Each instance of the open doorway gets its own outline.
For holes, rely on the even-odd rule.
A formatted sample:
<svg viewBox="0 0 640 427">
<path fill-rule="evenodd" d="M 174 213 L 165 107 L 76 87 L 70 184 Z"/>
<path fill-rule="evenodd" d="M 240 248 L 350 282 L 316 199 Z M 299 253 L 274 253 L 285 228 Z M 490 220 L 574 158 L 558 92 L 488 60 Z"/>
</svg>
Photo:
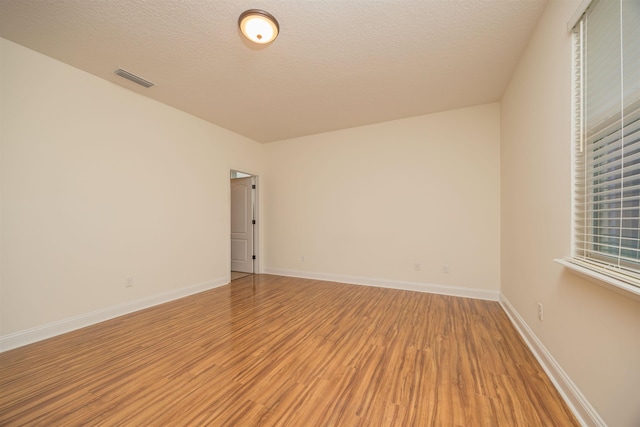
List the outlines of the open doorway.
<svg viewBox="0 0 640 427">
<path fill-rule="evenodd" d="M 232 280 L 254 274 L 256 269 L 257 226 L 256 210 L 257 176 L 232 169 L 230 182 L 231 204 L 231 222 L 230 231 L 231 263 L 230 267 Z"/>
</svg>

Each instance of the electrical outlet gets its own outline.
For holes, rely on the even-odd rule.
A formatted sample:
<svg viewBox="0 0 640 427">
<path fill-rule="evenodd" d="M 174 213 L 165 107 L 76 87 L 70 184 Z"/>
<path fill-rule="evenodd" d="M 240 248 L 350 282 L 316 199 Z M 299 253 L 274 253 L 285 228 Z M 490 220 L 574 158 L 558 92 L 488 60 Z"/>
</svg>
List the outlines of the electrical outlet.
<svg viewBox="0 0 640 427">
<path fill-rule="evenodd" d="M 442 271 L 443 273 L 448 274 L 450 272 L 449 265 L 445 264 L 444 266 L 443 264 Z"/>
<path fill-rule="evenodd" d="M 125 278 L 125 287 L 128 288 L 133 287 L 133 277 L 131 276 Z"/>
<path fill-rule="evenodd" d="M 414 264 L 414 270 L 417 271 L 421 271 L 421 264 L 417 262 L 415 263 Z"/>
<path fill-rule="evenodd" d="M 303 255 L 301 257 L 300 255 L 300 260 L 303 264 L 305 261 L 305 256 Z"/>
<path fill-rule="evenodd" d="M 543 321 L 543 317 L 544 311 L 543 304 L 540 302 L 537 303 L 538 311 L 538 317 L 540 321 Z"/>
</svg>

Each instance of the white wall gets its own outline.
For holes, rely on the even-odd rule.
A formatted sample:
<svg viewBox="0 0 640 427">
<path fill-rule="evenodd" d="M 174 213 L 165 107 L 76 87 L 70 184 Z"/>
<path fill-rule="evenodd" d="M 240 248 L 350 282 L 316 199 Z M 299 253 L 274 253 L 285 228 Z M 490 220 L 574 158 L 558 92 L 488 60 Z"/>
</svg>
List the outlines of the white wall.
<svg viewBox="0 0 640 427">
<path fill-rule="evenodd" d="M 2 221 L 1 228 L 2 285 L 1 300 L 2 335 L 15 333 L 125 303 L 203 283 L 224 283 L 229 277 L 229 171 L 235 169 L 261 174 L 262 170 L 263 146 L 250 140 L 8 41 L 0 39 L 2 56 L 0 113 L 2 117 L 1 144 Z M 125 289 L 124 280 L 133 275 L 134 287 Z"/>
<path fill-rule="evenodd" d="M 342 277 L 371 278 L 379 281 L 422 283 L 483 290 L 499 290 L 499 104 L 481 106 L 399 120 L 266 144 L 266 166 L 269 179 L 266 191 L 268 202 L 266 206 L 267 222 L 266 265 L 270 271 L 301 273 L 326 273 Z M 443 273 L 442 266 L 449 265 L 450 274 Z M 421 271 L 415 271 L 415 263 L 421 264 Z"/>
<path fill-rule="evenodd" d="M 579 0 L 550 2 L 521 60 L 501 104 L 502 259 L 502 292 L 568 376 L 610 427 L 640 426 L 640 302 L 582 279 L 555 263 L 553 259 L 570 255 L 571 221 L 571 176 L 571 39 L 565 25 L 579 4 Z M 544 322 L 537 319 L 537 301 L 544 303 Z"/>
<path fill-rule="evenodd" d="M 4 97 L 2 80 L 3 68 L 3 55 L 4 43 L 0 41 L 0 336 L 2 336 L 3 327 L 2 304 L 3 299 L 2 294 L 3 294 L 2 289 L 3 289 L 2 282 L 2 252 L 1 248 L 2 234 L 2 180 L 1 181 L 2 173 L 2 163 L 3 119 L 3 113 L 2 100 Z"/>
</svg>

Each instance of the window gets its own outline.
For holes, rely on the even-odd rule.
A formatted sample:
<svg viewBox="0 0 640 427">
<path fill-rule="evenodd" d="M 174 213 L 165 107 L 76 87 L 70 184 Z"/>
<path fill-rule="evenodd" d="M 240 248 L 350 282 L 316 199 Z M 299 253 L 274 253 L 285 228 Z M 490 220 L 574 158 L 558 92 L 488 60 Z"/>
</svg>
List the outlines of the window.
<svg viewBox="0 0 640 427">
<path fill-rule="evenodd" d="M 573 29 L 574 45 L 574 120 L 575 125 L 574 186 L 574 231 L 572 263 L 640 290 L 640 0 L 593 0 Z"/>
</svg>

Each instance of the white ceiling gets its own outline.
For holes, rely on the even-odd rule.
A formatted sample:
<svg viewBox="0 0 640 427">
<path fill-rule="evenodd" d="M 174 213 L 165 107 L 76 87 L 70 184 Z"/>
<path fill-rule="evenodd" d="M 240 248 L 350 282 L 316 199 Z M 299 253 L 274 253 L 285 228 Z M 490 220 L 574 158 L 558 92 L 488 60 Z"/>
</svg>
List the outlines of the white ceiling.
<svg viewBox="0 0 640 427">
<path fill-rule="evenodd" d="M 499 100 L 547 0 L 131 0 L 0 0 L 0 36 L 260 142 L 272 141 L 486 103 Z M 274 15 L 280 23 L 280 35 L 270 46 L 252 47 L 238 32 L 237 20 L 242 10 L 261 7 Z M 118 66 L 156 84 L 147 90 L 113 74 Z"/>
</svg>

